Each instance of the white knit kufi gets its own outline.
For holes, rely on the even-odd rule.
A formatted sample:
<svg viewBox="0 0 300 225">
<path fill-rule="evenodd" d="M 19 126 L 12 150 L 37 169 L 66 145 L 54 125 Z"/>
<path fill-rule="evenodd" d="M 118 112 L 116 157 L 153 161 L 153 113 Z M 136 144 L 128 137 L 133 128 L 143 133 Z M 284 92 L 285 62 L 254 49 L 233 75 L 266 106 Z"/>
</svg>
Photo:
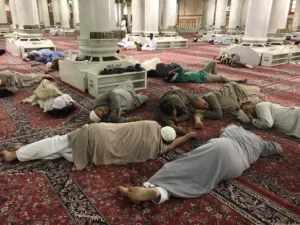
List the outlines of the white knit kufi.
<svg viewBox="0 0 300 225">
<path fill-rule="evenodd" d="M 176 137 L 176 131 L 174 130 L 175 129 L 169 126 L 164 126 L 166 127 L 161 128 L 161 135 L 164 140 L 168 142 L 169 142 L 173 141 Z"/>
<path fill-rule="evenodd" d="M 101 118 L 97 116 L 97 115 L 93 109 L 90 113 L 90 115 L 89 115 L 91 120 L 94 122 L 100 122 L 101 120 Z"/>
<path fill-rule="evenodd" d="M 53 63 L 49 62 L 46 64 L 47 69 L 50 70 L 52 66 L 52 64 Z"/>
</svg>

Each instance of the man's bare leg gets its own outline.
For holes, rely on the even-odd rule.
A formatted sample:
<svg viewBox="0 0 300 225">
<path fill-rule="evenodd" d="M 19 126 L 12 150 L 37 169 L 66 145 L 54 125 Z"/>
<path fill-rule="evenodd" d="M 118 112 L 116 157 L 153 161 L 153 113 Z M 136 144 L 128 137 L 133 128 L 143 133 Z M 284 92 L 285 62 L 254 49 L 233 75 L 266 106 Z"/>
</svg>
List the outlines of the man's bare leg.
<svg viewBox="0 0 300 225">
<path fill-rule="evenodd" d="M 1 153 L 4 157 L 7 162 L 12 162 L 17 160 L 16 153 L 16 151 L 14 151 L 2 150 Z"/>
<path fill-rule="evenodd" d="M 135 203 L 137 203 L 145 201 L 149 201 L 157 199 L 159 196 L 160 198 L 160 193 L 158 189 L 154 188 L 136 187 L 132 187 L 126 188 L 128 187 L 119 186 L 118 189 L 123 196 L 127 196 L 128 197 Z"/>
</svg>

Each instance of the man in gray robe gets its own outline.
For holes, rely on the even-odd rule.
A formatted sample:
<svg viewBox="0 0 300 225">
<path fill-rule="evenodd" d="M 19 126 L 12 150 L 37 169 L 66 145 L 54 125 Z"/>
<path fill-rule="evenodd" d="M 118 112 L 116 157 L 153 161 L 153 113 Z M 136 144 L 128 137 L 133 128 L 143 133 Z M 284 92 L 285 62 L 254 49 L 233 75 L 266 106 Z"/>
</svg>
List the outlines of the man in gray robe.
<svg viewBox="0 0 300 225">
<path fill-rule="evenodd" d="M 219 89 L 213 91 L 206 94 L 200 98 L 195 106 L 196 110 L 195 111 L 195 128 L 199 129 L 203 129 L 204 127 L 202 120 L 202 118 L 215 119 L 223 119 L 223 113 L 234 112 L 236 111 L 236 108 L 239 103 L 245 101 L 259 102 L 260 92 L 259 87 L 239 84 L 234 82 L 226 84 Z"/>
<path fill-rule="evenodd" d="M 97 123 L 87 124 L 77 130 L 61 136 L 57 135 L 53 137 L 44 139 L 15 149 L 16 151 L 1 150 L 1 152 L 8 163 L 17 160 L 22 162 L 31 160 L 42 159 L 53 159 L 63 157 L 69 161 L 74 163 L 74 169 L 79 170 L 96 165 L 123 164 L 142 162 L 155 158 L 159 155 L 171 150 L 185 143 L 189 140 L 196 137 L 196 132 L 191 132 L 184 136 L 176 138 L 176 133 L 174 129 L 170 127 L 161 127 L 156 121 L 139 121 L 130 123 Z"/>
<path fill-rule="evenodd" d="M 127 80 L 127 81 L 120 85 L 116 88 L 111 91 L 100 94 L 95 100 L 94 104 L 93 109 L 90 113 L 90 119 L 95 122 L 109 122 L 116 123 L 133 122 L 141 119 L 136 117 L 126 118 L 122 116 L 122 115 L 131 111 L 140 106 L 148 101 L 148 97 L 144 95 L 140 94 L 136 94 L 133 84 L 131 80 Z"/>
<path fill-rule="evenodd" d="M 265 102 L 257 103 L 247 102 L 241 105 L 241 109 L 238 113 L 238 117 L 242 122 L 251 123 L 255 126 L 261 129 L 269 129 L 275 127 L 278 131 L 286 133 L 288 135 L 294 136 L 300 138 L 300 107 L 284 107 L 277 104 L 274 104 L 270 102 Z M 245 112 L 247 116 L 243 115 Z"/>
<path fill-rule="evenodd" d="M 44 75 L 40 76 L 33 73 L 25 74 L 10 70 L 0 71 L 0 91 L 3 90 L 7 90 L 13 93 L 14 93 L 18 92 L 20 88 L 27 87 L 29 87 L 36 83 L 38 83 L 43 79 L 55 80 L 54 79 L 54 78 L 48 75 Z"/>
<path fill-rule="evenodd" d="M 221 130 L 220 138 L 212 139 L 205 144 L 186 154 L 181 158 L 166 164 L 144 184 L 144 187 L 118 187 L 119 191 L 124 195 L 129 197 L 132 201 L 136 202 L 147 201 L 151 200 L 158 204 L 168 200 L 172 196 L 182 198 L 193 198 L 208 193 L 215 188 L 220 181 L 234 179 L 242 175 L 245 170 L 261 156 L 267 157 L 273 154 L 278 154 L 282 152 L 281 146 L 277 143 L 273 142 L 263 141 L 260 137 L 249 131 L 244 130 L 243 128 L 235 125 L 231 125 Z"/>
</svg>

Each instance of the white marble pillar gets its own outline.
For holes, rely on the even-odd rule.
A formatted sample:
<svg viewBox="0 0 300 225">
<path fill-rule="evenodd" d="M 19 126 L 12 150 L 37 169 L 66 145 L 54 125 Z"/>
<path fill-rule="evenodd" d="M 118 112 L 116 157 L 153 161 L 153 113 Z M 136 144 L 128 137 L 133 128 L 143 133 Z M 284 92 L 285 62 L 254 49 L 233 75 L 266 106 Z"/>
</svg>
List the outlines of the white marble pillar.
<svg viewBox="0 0 300 225">
<path fill-rule="evenodd" d="M 206 29 L 207 17 L 208 6 L 208 2 L 207 0 L 203 0 L 203 8 L 202 15 L 201 26 L 201 30 L 205 30 Z"/>
<path fill-rule="evenodd" d="M 60 6 L 59 1 L 61 0 L 52 0 L 52 9 L 53 13 L 54 25 L 60 24 L 61 22 L 60 10 Z"/>
<path fill-rule="evenodd" d="M 7 23 L 7 17 L 6 13 L 5 4 L 4 0 L 0 0 L 0 25 L 1 23 L 3 24 Z"/>
<path fill-rule="evenodd" d="M 241 29 L 243 29 L 244 31 L 246 23 L 247 19 L 248 8 L 249 4 L 249 0 L 241 0 L 242 2 L 242 6 L 240 14 L 240 25 Z"/>
<path fill-rule="evenodd" d="M 79 11 L 78 0 L 74 0 L 72 1 L 73 17 L 73 26 L 78 26 L 80 22 L 79 19 Z"/>
<path fill-rule="evenodd" d="M 145 26 L 145 0 L 132 0 L 132 34 L 135 35 L 142 34 L 144 30 Z"/>
<path fill-rule="evenodd" d="M 145 11 L 146 13 L 144 14 L 145 22 L 145 27 L 144 34 L 145 36 L 149 36 L 150 33 L 154 33 L 152 34 L 157 35 L 159 34 L 158 28 L 158 24 L 159 6 L 159 0 L 145 0 Z"/>
<path fill-rule="evenodd" d="M 131 5 L 127 5 L 127 21 L 128 25 L 131 24 L 132 20 L 131 22 L 132 13 L 132 9 Z"/>
<path fill-rule="evenodd" d="M 120 24 L 121 20 L 119 12 L 119 4 L 118 3 L 114 3 L 114 7 L 115 11 L 114 9 L 115 13 L 115 17 L 116 27 L 119 27 L 120 29 Z"/>
<path fill-rule="evenodd" d="M 278 29 L 285 29 L 286 27 L 288 14 L 290 7 L 290 2 L 285 0 L 273 0 L 273 2 L 271 14 L 270 19 L 268 32 L 271 33 L 276 33 Z"/>
<path fill-rule="evenodd" d="M 37 4 L 36 0 L 28 0 L 24 1 L 18 1 L 16 5 L 17 6 L 16 9 L 18 17 L 19 27 L 19 29 L 23 29 L 23 25 L 39 25 L 38 10 Z"/>
<path fill-rule="evenodd" d="M 175 0 L 164 0 L 163 9 L 163 21 L 162 28 L 164 29 L 168 29 L 169 26 L 175 26 L 177 21 L 177 17 L 176 13 L 177 9 L 177 1 Z"/>
<path fill-rule="evenodd" d="M 112 20 L 110 22 L 111 26 L 111 30 L 116 30 L 117 28 L 117 22 L 116 7 L 115 0 L 109 0 L 112 2 L 110 3 L 112 7 L 111 8 L 111 14 Z"/>
<path fill-rule="evenodd" d="M 231 0 L 231 5 L 230 9 L 229 22 L 227 32 L 232 32 L 237 31 L 237 26 L 241 27 L 240 26 L 240 16 L 242 4 L 242 1 L 240 0 Z"/>
<path fill-rule="evenodd" d="M 70 28 L 70 22 L 69 24 L 70 16 L 70 12 L 68 2 L 68 0 L 59 0 L 60 11 L 61 25 L 62 28 Z"/>
<path fill-rule="evenodd" d="M 39 9 L 40 15 L 40 22 L 42 21 L 45 26 L 48 27 L 50 26 L 50 22 L 48 6 L 47 0 L 38 0 Z"/>
<path fill-rule="evenodd" d="M 299 28 L 300 24 L 300 0 L 297 0 L 296 2 L 296 6 L 293 18 L 292 26 L 292 30 L 300 30 Z"/>
<path fill-rule="evenodd" d="M 212 28 L 214 23 L 215 7 L 216 7 L 215 0 L 207 0 L 207 8 L 206 25 L 206 29 L 208 29 Z"/>
<path fill-rule="evenodd" d="M 217 0 L 216 9 L 215 25 L 214 30 L 218 32 L 218 31 L 220 32 L 224 30 L 225 29 L 226 19 L 226 9 L 228 1 L 229 0 Z"/>
<path fill-rule="evenodd" d="M 43 20 L 43 16 L 41 2 L 38 0 L 37 1 L 38 10 L 39 20 L 40 24 L 44 24 Z"/>
<path fill-rule="evenodd" d="M 79 0 L 79 8 L 80 30 L 80 45 L 79 49 L 82 55 L 91 56 L 110 56 L 115 55 L 115 51 L 117 50 L 115 43 L 116 40 L 106 39 L 90 39 L 90 32 L 107 32 L 111 31 L 111 23 L 107 22 L 112 20 L 112 10 L 113 5 L 111 0 Z M 99 15 L 101 15 L 101 19 L 99 19 Z"/>
<path fill-rule="evenodd" d="M 18 24 L 18 18 L 16 9 L 15 0 L 10 0 L 9 3 L 9 5 L 11 13 L 12 18 L 13 28 L 16 29 L 16 27 Z"/>
<path fill-rule="evenodd" d="M 273 0 L 250 0 L 249 3 L 247 20 L 246 24 L 245 33 L 243 38 L 243 42 L 250 43 L 265 43 L 267 40 L 267 35 L 269 24 L 272 6 Z"/>
</svg>

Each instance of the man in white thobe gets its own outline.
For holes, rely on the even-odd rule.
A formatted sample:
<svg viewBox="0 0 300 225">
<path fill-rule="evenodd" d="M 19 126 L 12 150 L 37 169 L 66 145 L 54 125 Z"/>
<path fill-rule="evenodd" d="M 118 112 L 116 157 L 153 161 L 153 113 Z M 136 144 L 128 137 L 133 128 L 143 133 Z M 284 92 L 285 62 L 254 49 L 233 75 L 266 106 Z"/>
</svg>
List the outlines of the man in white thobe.
<svg viewBox="0 0 300 225">
<path fill-rule="evenodd" d="M 150 33 L 150 38 L 148 42 L 147 43 L 143 45 L 142 49 L 143 51 L 145 50 L 147 51 L 156 50 L 157 46 L 157 42 L 155 38 L 154 37 L 153 33 Z"/>
<path fill-rule="evenodd" d="M 279 131 L 286 133 L 288 135 L 294 136 L 300 138 L 300 107 L 285 107 L 269 102 L 254 103 L 250 102 L 245 102 L 247 103 L 242 104 L 241 109 L 238 113 L 238 117 L 242 122 L 246 122 L 251 123 L 255 126 L 261 129 L 268 129 L 274 127 Z M 245 117 L 245 112 L 248 117 L 249 118 Z"/>
</svg>

